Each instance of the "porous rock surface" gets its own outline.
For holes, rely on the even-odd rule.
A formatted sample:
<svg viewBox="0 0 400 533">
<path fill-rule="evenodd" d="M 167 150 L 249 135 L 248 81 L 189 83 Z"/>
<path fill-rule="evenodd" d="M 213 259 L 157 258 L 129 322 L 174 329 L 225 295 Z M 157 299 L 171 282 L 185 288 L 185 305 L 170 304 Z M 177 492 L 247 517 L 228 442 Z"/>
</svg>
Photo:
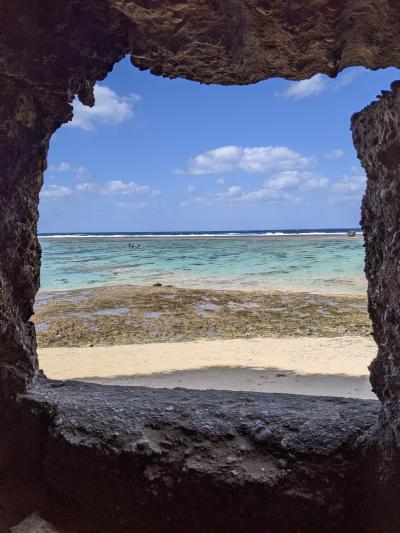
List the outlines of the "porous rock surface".
<svg viewBox="0 0 400 533">
<path fill-rule="evenodd" d="M 38 508 L 43 518 L 66 532 L 108 531 L 119 532 L 233 532 L 353 532 L 366 531 L 364 505 L 367 489 L 361 449 L 375 423 L 380 403 L 375 401 L 242 392 L 153 389 L 141 387 L 104 386 L 77 382 L 52 382 L 39 380 L 36 386 L 20 399 L 11 417 L 24 419 L 24 431 L 13 431 L 13 441 L 22 440 L 26 448 L 37 446 L 40 454 L 31 454 L 33 465 L 29 470 L 38 472 L 36 482 L 42 500 L 25 509 L 27 515 Z"/>
<path fill-rule="evenodd" d="M 400 529 L 399 509 L 400 477 L 399 465 L 400 431 L 400 268 L 400 82 L 396 81 L 391 84 L 391 91 L 383 90 L 378 99 L 352 118 L 353 139 L 361 162 L 368 177 L 366 194 L 362 206 L 362 224 L 364 229 L 366 254 L 365 270 L 368 281 L 369 312 L 373 323 L 373 334 L 378 347 L 378 354 L 370 366 L 372 387 L 382 403 L 378 432 L 375 439 L 378 449 L 380 465 L 379 476 L 380 487 L 377 492 L 383 501 L 381 507 L 387 509 L 388 516 L 396 517 L 396 530 Z"/>
<path fill-rule="evenodd" d="M 400 411 L 397 405 L 400 388 L 400 272 L 399 268 L 400 242 L 400 81 L 392 83 L 393 92 L 384 90 L 377 101 L 372 103 L 360 113 L 353 115 L 352 120 L 353 139 L 360 159 L 368 178 L 367 189 L 362 206 L 362 225 L 364 230 L 366 253 L 365 271 L 368 281 L 369 310 L 373 323 L 373 334 L 379 350 L 378 355 L 371 365 L 371 382 L 375 393 L 388 409 L 387 416 L 396 416 L 396 421 L 400 423 Z M 394 412 L 389 406 L 395 407 Z"/>
<path fill-rule="evenodd" d="M 105 77 L 116 61 L 129 52 L 134 65 L 160 75 L 188 78 L 206 83 L 236 84 L 249 83 L 274 76 L 301 79 L 320 72 L 334 76 L 348 65 L 360 65 L 375 69 L 391 65 L 400 66 L 400 44 L 397 35 L 400 24 L 400 3 L 391 0 L 337 0 L 269 0 L 188 0 L 184 1 L 100 0 L 68 0 L 61 3 L 50 0 L 3 0 L 0 4 L 0 84 L 3 104 L 0 110 L 0 251 L 0 358 L 1 396 L 24 390 L 37 371 L 35 333 L 29 319 L 39 282 L 40 248 L 36 236 L 38 195 L 40 190 L 50 137 L 55 130 L 72 116 L 71 103 L 76 93 L 86 105 L 93 105 L 93 84 Z"/>
</svg>

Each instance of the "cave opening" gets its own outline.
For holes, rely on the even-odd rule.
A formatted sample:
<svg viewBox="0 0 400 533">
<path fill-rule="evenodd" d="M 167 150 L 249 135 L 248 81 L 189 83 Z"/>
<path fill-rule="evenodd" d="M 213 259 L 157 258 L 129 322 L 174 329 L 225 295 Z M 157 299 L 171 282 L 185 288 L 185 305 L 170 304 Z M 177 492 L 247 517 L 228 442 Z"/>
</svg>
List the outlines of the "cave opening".
<svg viewBox="0 0 400 533">
<path fill-rule="evenodd" d="M 358 225 L 359 207 L 366 179 L 356 160 L 350 135 L 344 129 L 354 108 L 361 108 L 379 88 L 395 76 L 394 68 L 376 74 L 361 68 L 348 69 L 334 81 L 319 75 L 303 82 L 270 81 L 247 87 L 204 87 L 189 81 L 164 79 L 134 70 L 126 57 L 95 89 L 96 105 L 89 109 L 75 99 L 73 120 L 54 135 L 41 200 L 40 238 L 42 249 L 42 280 L 34 318 L 45 371 L 51 378 L 75 378 L 108 384 L 175 386 L 321 394 L 330 386 L 332 395 L 373 398 L 367 378 L 367 366 L 375 354 L 373 342 L 366 342 L 371 328 L 366 310 L 362 239 Z M 194 347 L 185 345 L 181 366 L 170 353 L 171 363 L 161 365 L 152 351 L 198 340 L 275 338 L 282 336 L 327 341 L 326 354 L 342 350 L 336 366 L 329 370 L 323 361 L 306 370 L 300 363 L 279 365 L 282 347 L 260 346 L 254 355 L 245 344 L 242 357 L 229 359 L 239 347 L 223 345 L 204 358 L 200 352 L 189 361 L 185 353 Z M 359 344 L 356 357 L 364 356 L 357 368 L 347 363 L 351 343 Z M 291 359 L 295 351 L 314 357 L 298 344 L 283 348 Z M 154 360 L 150 366 L 140 366 L 141 353 L 148 348 Z M 108 347 L 112 346 L 114 365 L 110 365 Z M 353 229 L 360 234 L 350 238 L 345 234 Z M 125 352 L 128 345 L 136 345 L 136 352 Z M 75 357 L 69 357 L 67 347 L 75 349 Z M 327 124 L 334 124 L 321 140 Z M 299 373 L 306 374 L 299 386 Z M 316 216 L 323 206 L 324 217 Z M 331 344 L 336 337 L 341 346 Z"/>
</svg>

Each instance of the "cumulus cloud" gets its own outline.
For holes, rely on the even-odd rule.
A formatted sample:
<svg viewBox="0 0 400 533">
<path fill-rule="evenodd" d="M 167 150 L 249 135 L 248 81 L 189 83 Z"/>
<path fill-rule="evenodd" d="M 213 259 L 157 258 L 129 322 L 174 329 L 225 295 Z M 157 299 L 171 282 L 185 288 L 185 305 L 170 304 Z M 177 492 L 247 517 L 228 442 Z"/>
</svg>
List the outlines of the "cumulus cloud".
<svg viewBox="0 0 400 533">
<path fill-rule="evenodd" d="M 65 186 L 53 185 L 48 185 L 44 187 L 41 193 L 41 198 L 52 199 L 58 199 L 72 196 L 79 197 L 93 195 L 116 196 L 122 198 L 128 197 L 134 195 L 143 195 L 153 197 L 159 196 L 162 192 L 147 185 L 140 185 L 132 181 L 128 182 L 120 180 L 111 180 L 103 184 L 99 184 L 92 182 L 88 182 L 78 183 L 73 189 Z M 125 202 L 119 202 L 122 204 L 118 207 L 129 207 L 133 208 L 145 207 L 140 203 L 130 202 L 129 200 Z"/>
<path fill-rule="evenodd" d="M 300 173 L 297 171 L 284 171 L 280 173 L 273 175 L 265 184 L 268 188 L 280 190 L 294 188 L 298 186 L 300 182 Z"/>
<path fill-rule="evenodd" d="M 81 183 L 76 186 L 76 191 L 79 193 L 84 193 L 97 192 L 99 188 L 95 183 L 85 182 L 83 183 Z"/>
<path fill-rule="evenodd" d="M 88 173 L 87 167 L 81 166 L 74 167 L 69 162 L 62 161 L 57 165 L 50 165 L 48 168 L 49 171 L 60 173 L 75 173 L 74 179 L 78 180 L 87 179 Z"/>
<path fill-rule="evenodd" d="M 339 159 L 343 157 L 344 155 L 344 151 L 341 149 L 333 149 L 325 153 L 325 158 L 330 159 Z"/>
<path fill-rule="evenodd" d="M 288 88 L 284 94 L 288 98 L 297 100 L 312 96 L 315 96 L 320 94 L 327 89 L 327 82 L 325 78 L 322 74 L 317 74 L 309 79 L 299 81 L 295 82 L 291 82 Z"/>
<path fill-rule="evenodd" d="M 76 191 L 80 193 L 96 193 L 102 195 L 114 195 L 125 196 L 133 194 L 142 194 L 154 197 L 158 196 L 162 193 L 158 190 L 154 189 L 147 185 L 140 185 L 135 182 L 125 182 L 121 180 L 113 180 L 107 181 L 104 185 L 100 185 L 90 182 L 81 183 L 76 186 Z"/>
<path fill-rule="evenodd" d="M 220 198 L 236 198 L 243 197 L 244 194 L 241 186 L 230 186 L 227 190 L 226 192 L 221 193 L 217 193 L 217 197 Z"/>
<path fill-rule="evenodd" d="M 50 165 L 48 168 L 48 170 L 55 172 L 66 172 L 72 170 L 72 168 L 70 164 L 64 161 L 63 161 L 56 165 Z"/>
<path fill-rule="evenodd" d="M 337 79 L 333 87 L 332 92 L 336 92 L 344 87 L 345 87 L 352 83 L 360 74 L 361 70 L 359 69 L 353 69 L 351 70 L 347 70 L 339 74 Z"/>
<path fill-rule="evenodd" d="M 328 187 L 329 183 L 329 179 L 311 172 L 289 171 L 283 171 L 272 176 L 265 182 L 264 186 L 269 189 L 283 190 L 288 189 L 296 189 L 305 190 L 320 189 Z"/>
<path fill-rule="evenodd" d="M 296 168 L 300 168 L 308 166 L 312 163 L 312 158 L 305 157 L 286 147 L 276 147 L 269 146 L 265 147 L 245 148 L 243 151 L 243 156 L 239 165 L 241 169 L 247 172 L 259 172 L 283 170 L 290 170 Z"/>
<path fill-rule="evenodd" d="M 238 163 L 243 149 L 240 147 L 232 145 L 233 146 L 226 146 L 207 151 L 194 157 L 189 163 L 186 173 L 194 175 L 198 175 L 229 172 L 233 170 Z"/>
<path fill-rule="evenodd" d="M 116 207 L 126 209 L 143 209 L 148 207 L 148 203 L 146 202 L 120 202 L 116 204 Z"/>
<path fill-rule="evenodd" d="M 353 69 L 340 73 L 334 82 L 326 76 L 321 74 L 317 74 L 310 78 L 305 80 L 290 82 L 287 90 L 283 93 L 278 94 L 278 96 L 284 96 L 291 99 L 298 100 L 313 96 L 317 96 L 324 92 L 334 93 L 349 85 L 360 75 L 361 69 Z"/>
<path fill-rule="evenodd" d="M 330 203 L 361 203 L 361 198 L 365 190 L 366 184 L 366 176 L 362 173 L 358 172 L 352 175 L 345 175 L 340 180 L 333 184 L 332 189 L 334 193 L 329 199 Z"/>
<path fill-rule="evenodd" d="M 283 146 L 240 147 L 240 146 L 231 145 L 210 150 L 200 154 L 191 159 L 186 170 L 178 170 L 177 174 L 203 175 L 207 174 L 226 173 L 239 170 L 249 173 L 273 172 L 303 168 L 311 165 L 315 160 L 311 157 L 305 157 L 295 151 Z"/>
<path fill-rule="evenodd" d="M 133 93 L 127 96 L 121 96 L 107 86 L 99 85 L 94 86 L 95 105 L 92 107 L 84 106 L 76 97 L 74 104 L 73 120 L 68 125 L 72 127 L 76 127 L 88 131 L 93 130 L 97 124 L 117 125 L 134 117 L 134 109 L 133 104 L 142 98 L 138 95 Z"/>
<path fill-rule="evenodd" d="M 201 204 L 209 206 L 222 203 L 227 203 L 236 205 L 254 202 L 263 202 L 267 203 L 278 202 L 285 204 L 296 204 L 303 200 L 299 195 L 299 191 L 307 191 L 328 188 L 330 184 L 329 179 L 325 177 L 309 171 L 283 171 L 270 176 L 259 189 L 247 191 L 240 185 L 234 185 L 221 192 L 210 191 L 201 196 L 191 196 L 184 201 L 181 205 L 184 207 L 195 204 Z"/>
<path fill-rule="evenodd" d="M 271 203 L 273 202 L 288 203 L 297 203 L 301 199 L 289 193 L 279 190 L 275 190 L 263 187 L 260 189 L 248 192 L 241 192 L 241 194 L 236 196 L 243 202 L 254 201 L 258 201 Z"/>
<path fill-rule="evenodd" d="M 69 187 L 56 185 L 47 185 L 42 189 L 41 194 L 41 198 L 46 199 L 59 199 L 64 198 L 73 194 L 73 192 Z"/>
<path fill-rule="evenodd" d="M 300 199 L 292 194 L 281 190 L 270 189 L 264 186 L 259 189 L 248 191 L 244 191 L 242 186 L 234 185 L 222 192 L 212 193 L 209 192 L 202 196 L 193 196 L 182 202 L 181 207 L 187 207 L 194 204 L 200 204 L 210 206 L 217 204 L 225 204 L 238 205 L 255 202 L 260 202 L 271 203 L 275 202 L 288 203 L 298 203 Z"/>
<path fill-rule="evenodd" d="M 187 188 L 187 192 L 190 194 L 194 192 L 195 188 L 193 185 L 189 185 Z"/>
<path fill-rule="evenodd" d="M 304 180 L 301 186 L 302 191 L 303 190 L 311 190 L 327 188 L 329 186 L 330 182 L 328 178 L 324 177 L 308 177 L 308 178 Z"/>
<path fill-rule="evenodd" d="M 342 177 L 340 181 L 336 182 L 333 186 L 333 190 L 345 193 L 363 192 L 365 188 L 366 184 L 366 176 L 363 174 L 356 174 L 350 176 L 346 175 Z"/>
<path fill-rule="evenodd" d="M 120 180 L 114 180 L 106 182 L 105 186 L 99 188 L 100 194 L 108 195 L 109 194 L 116 194 L 125 196 L 131 194 L 146 194 L 152 196 L 158 196 L 161 194 L 159 190 L 153 189 L 147 185 L 139 185 L 133 181 L 129 182 L 125 182 Z"/>
<path fill-rule="evenodd" d="M 89 178 L 88 177 L 88 171 L 85 167 L 81 166 L 77 166 L 79 167 L 74 168 L 75 174 L 74 179 L 78 180 L 78 181 Z"/>
<path fill-rule="evenodd" d="M 216 184 L 219 185 L 224 185 L 225 183 L 225 179 L 223 178 L 219 178 L 216 180 Z"/>
</svg>

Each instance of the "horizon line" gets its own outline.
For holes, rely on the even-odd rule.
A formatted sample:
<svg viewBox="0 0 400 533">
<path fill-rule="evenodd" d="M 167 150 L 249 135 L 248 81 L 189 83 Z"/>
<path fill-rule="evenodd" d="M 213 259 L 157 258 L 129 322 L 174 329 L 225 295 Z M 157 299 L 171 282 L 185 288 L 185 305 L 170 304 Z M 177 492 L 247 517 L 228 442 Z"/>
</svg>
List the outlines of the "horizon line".
<svg viewBox="0 0 400 533">
<path fill-rule="evenodd" d="M 276 228 L 272 229 L 271 228 L 253 229 L 210 229 L 170 230 L 108 230 L 104 231 L 98 230 L 59 231 L 39 231 L 37 235 L 50 234 L 109 234 L 120 233 L 120 234 L 139 233 L 211 233 L 256 232 L 268 231 L 268 232 L 291 231 L 306 231 L 329 230 L 362 230 L 362 226 L 342 226 L 326 227 L 321 226 L 313 228 L 307 227 Z"/>
</svg>

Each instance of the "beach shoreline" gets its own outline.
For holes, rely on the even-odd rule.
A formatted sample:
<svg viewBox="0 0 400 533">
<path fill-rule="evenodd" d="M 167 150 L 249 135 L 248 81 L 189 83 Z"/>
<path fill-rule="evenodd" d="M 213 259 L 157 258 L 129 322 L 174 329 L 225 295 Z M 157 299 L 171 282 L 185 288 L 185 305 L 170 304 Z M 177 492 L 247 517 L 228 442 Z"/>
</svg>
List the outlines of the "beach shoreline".
<svg viewBox="0 0 400 533">
<path fill-rule="evenodd" d="M 36 299 L 34 321 L 36 326 L 40 365 L 48 377 L 54 379 L 76 379 L 105 384 L 175 388 L 220 389 L 373 398 L 368 379 L 368 365 L 376 355 L 376 346 L 370 334 L 371 324 L 368 316 L 366 296 L 285 291 L 190 289 L 158 284 L 153 286 L 118 285 L 40 293 Z"/>
<path fill-rule="evenodd" d="M 171 286 L 149 286 L 116 285 L 38 294 L 34 318 L 36 324 L 40 366 L 50 379 L 77 379 L 106 384 L 175 388 L 220 389 L 373 398 L 368 380 L 368 365 L 376 355 L 376 346 L 370 334 L 371 328 L 365 296 L 300 293 L 285 291 L 253 291 L 188 289 Z"/>
<path fill-rule="evenodd" d="M 345 336 L 330 338 L 312 338 L 308 337 L 235 339 L 225 340 L 203 340 L 179 343 L 158 343 L 114 346 L 39 348 L 39 356 L 41 367 L 50 379 L 76 379 L 108 385 L 121 385 L 169 388 L 182 387 L 186 388 L 254 391 L 377 399 L 371 391 L 368 376 L 368 365 L 376 354 L 376 345 L 371 337 Z"/>
</svg>

